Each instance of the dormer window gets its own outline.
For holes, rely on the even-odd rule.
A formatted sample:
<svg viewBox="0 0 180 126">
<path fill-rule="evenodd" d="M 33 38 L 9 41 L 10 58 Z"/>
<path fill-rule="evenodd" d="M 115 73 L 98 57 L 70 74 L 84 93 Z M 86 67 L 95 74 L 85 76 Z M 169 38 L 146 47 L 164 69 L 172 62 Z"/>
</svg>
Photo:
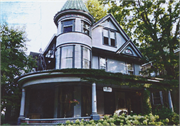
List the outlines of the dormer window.
<svg viewBox="0 0 180 126">
<path fill-rule="evenodd" d="M 62 33 L 65 33 L 74 31 L 74 20 L 65 20 L 67 21 L 63 21 L 62 24 Z"/>
<path fill-rule="evenodd" d="M 84 21 L 82 21 L 82 32 L 88 35 L 89 35 L 90 29 L 90 25 Z"/>
<path fill-rule="evenodd" d="M 116 47 L 116 38 L 115 40 L 116 36 L 115 38 L 115 32 L 111 30 L 104 29 L 103 32 L 103 37 L 104 43 L 102 44 L 111 46 Z"/>
</svg>

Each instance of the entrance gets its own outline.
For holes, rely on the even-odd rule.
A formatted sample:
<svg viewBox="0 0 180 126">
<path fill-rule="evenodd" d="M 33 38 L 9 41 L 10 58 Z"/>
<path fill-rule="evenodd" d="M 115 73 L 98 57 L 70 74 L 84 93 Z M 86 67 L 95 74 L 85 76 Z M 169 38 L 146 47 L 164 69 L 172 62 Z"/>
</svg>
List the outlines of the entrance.
<svg viewBox="0 0 180 126">
<path fill-rule="evenodd" d="M 112 116 L 115 110 L 115 96 L 113 92 L 104 92 L 104 114 L 112 114 Z"/>
</svg>

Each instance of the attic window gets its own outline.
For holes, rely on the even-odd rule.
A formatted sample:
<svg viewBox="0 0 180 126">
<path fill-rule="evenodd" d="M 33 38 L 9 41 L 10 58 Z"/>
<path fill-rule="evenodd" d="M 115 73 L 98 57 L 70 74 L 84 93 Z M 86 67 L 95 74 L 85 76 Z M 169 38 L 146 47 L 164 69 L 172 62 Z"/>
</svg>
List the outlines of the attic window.
<svg viewBox="0 0 180 126">
<path fill-rule="evenodd" d="M 132 50 L 128 47 L 123 51 L 124 54 L 128 54 L 133 55 L 133 54 Z"/>
<path fill-rule="evenodd" d="M 74 31 L 74 20 L 65 20 L 67 21 L 63 21 L 62 24 L 62 33 L 70 32 Z"/>
<path fill-rule="evenodd" d="M 116 45 L 115 32 L 113 31 L 104 29 L 103 32 L 103 44 L 106 45 L 107 45 L 115 47 Z"/>
</svg>

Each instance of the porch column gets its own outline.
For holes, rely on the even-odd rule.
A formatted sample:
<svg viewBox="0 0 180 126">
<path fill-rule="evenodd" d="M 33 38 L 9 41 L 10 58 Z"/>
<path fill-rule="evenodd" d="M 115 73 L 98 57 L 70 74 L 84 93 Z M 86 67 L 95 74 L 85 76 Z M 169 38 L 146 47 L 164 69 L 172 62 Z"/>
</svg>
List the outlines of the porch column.
<svg viewBox="0 0 180 126">
<path fill-rule="evenodd" d="M 168 91 L 168 95 L 169 107 L 172 111 L 173 112 L 174 112 L 172 100 L 171 96 L 171 92 L 169 91 Z"/>
<path fill-rule="evenodd" d="M 22 92 L 21 104 L 20 113 L 20 117 L 24 117 L 24 113 L 25 105 L 25 89 L 23 87 Z"/>
<path fill-rule="evenodd" d="M 97 113 L 97 106 L 96 93 L 96 83 L 93 83 L 92 86 L 92 111 L 91 118 L 94 120 L 99 120 L 100 118 L 100 117 Z"/>
<path fill-rule="evenodd" d="M 20 125 L 21 123 L 21 119 L 22 119 L 26 118 L 24 116 L 25 102 L 25 89 L 23 87 L 22 92 L 21 103 L 20 112 L 20 116 L 19 116 L 17 124 Z"/>
<path fill-rule="evenodd" d="M 55 99 L 54 104 L 54 118 L 57 118 L 58 110 L 58 87 L 56 87 L 55 92 L 55 97 L 54 101 Z"/>
</svg>

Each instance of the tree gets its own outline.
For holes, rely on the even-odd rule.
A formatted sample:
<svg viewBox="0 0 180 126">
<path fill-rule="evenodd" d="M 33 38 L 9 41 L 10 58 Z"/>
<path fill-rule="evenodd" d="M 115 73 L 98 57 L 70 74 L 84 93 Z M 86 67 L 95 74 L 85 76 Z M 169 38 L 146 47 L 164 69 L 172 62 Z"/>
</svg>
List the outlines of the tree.
<svg viewBox="0 0 180 126">
<path fill-rule="evenodd" d="M 106 16 L 107 12 L 107 10 L 103 7 L 104 6 L 100 4 L 98 0 L 87 0 L 85 4 L 86 4 L 86 6 L 90 13 L 95 19 L 96 23 L 98 21 L 105 16 Z"/>
<path fill-rule="evenodd" d="M 179 31 L 180 17 L 179 13 L 180 11 L 180 5 L 178 1 L 172 0 L 167 1 L 161 0 L 139 0 L 133 1 L 125 0 L 116 0 L 118 1 L 110 0 L 103 0 L 105 1 L 99 0 L 104 4 L 110 3 L 110 7 L 108 12 L 113 14 L 116 19 L 125 31 L 131 38 L 136 45 L 140 47 L 140 49 L 144 56 L 147 62 L 153 62 L 153 68 L 147 70 L 152 71 L 164 73 L 165 71 L 166 78 L 173 79 L 177 79 L 179 75 L 179 59 L 175 52 L 179 47 L 180 37 L 180 29 Z"/>
<path fill-rule="evenodd" d="M 1 52 L 1 97 L 2 95 L 1 103 L 1 111 L 3 111 L 3 109 L 6 109 L 5 114 L 5 118 L 9 120 L 11 112 L 12 109 L 18 112 L 14 115 L 18 116 L 19 111 L 21 95 L 21 86 L 16 83 L 15 79 L 20 76 L 24 73 L 26 73 L 30 72 L 35 65 L 35 64 L 34 60 L 30 57 L 26 56 L 26 55 L 24 51 L 26 50 L 26 46 L 25 42 L 27 41 L 24 31 L 13 28 L 10 28 L 6 25 L 2 25 L 4 26 L 0 26 L 0 32 Z"/>
</svg>

